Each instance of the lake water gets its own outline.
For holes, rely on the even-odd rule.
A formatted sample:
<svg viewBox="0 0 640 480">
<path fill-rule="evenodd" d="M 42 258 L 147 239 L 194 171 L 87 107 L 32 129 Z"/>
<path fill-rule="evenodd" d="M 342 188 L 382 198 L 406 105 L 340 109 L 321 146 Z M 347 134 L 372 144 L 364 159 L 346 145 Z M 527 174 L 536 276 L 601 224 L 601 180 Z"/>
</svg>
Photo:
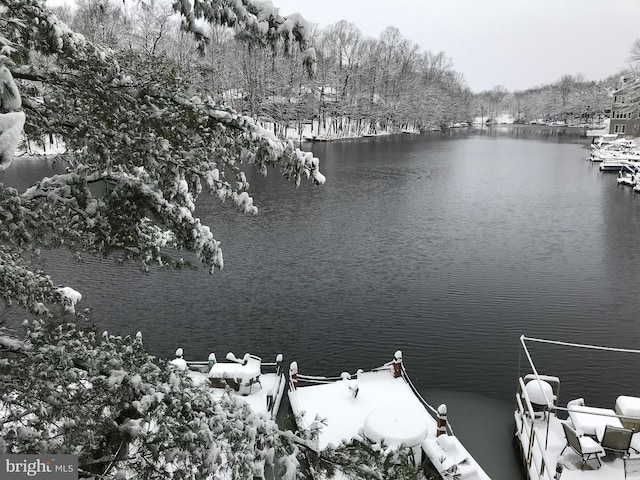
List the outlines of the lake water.
<svg viewBox="0 0 640 480">
<path fill-rule="evenodd" d="M 586 159 L 588 141 L 557 130 L 506 127 L 436 136 L 398 136 L 303 145 L 319 157 L 328 182 L 321 189 L 307 184 L 295 190 L 273 172 L 266 178 L 249 175 L 260 214 L 251 218 L 203 197 L 197 213 L 223 243 L 226 269 L 211 276 L 201 269 L 143 274 L 135 264 L 120 266 L 113 260 L 86 258 L 79 264 L 64 252 L 47 252 L 45 263 L 57 283 L 70 285 L 83 292 L 83 306 L 93 308 L 93 320 L 102 328 L 121 335 L 143 331 L 146 346 L 154 354 L 170 358 L 177 347 L 183 347 L 188 359 L 205 359 L 209 352 L 255 353 L 269 358 L 282 351 L 286 361 L 298 360 L 301 373 L 330 375 L 374 367 L 390 360 L 394 351 L 401 348 L 409 375 L 434 405 L 447 401 L 452 426 L 494 480 L 521 478 L 512 444 L 512 408 L 520 362 L 519 335 L 632 348 L 638 347 L 640 299 L 636 292 L 640 269 L 640 196 L 617 186 L 615 175 L 602 174 Z M 640 395 L 634 378 L 638 366 L 624 363 L 624 368 L 594 356 L 586 361 L 569 353 L 557 355 L 540 352 L 547 373 L 559 375 L 563 381 L 561 402 L 584 395 L 590 403 L 612 406 L 617 394 Z M 0 176 L 0 182 L 24 186 L 48 166 L 21 159 Z"/>
</svg>

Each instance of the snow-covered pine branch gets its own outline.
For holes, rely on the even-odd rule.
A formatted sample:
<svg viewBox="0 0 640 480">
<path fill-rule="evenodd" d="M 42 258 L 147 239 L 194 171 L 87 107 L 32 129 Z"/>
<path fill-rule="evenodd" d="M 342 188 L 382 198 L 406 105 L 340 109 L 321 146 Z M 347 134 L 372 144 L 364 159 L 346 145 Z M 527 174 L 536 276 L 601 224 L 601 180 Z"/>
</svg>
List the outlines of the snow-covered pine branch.
<svg viewBox="0 0 640 480">
<path fill-rule="evenodd" d="M 0 393 L 0 453 L 73 453 L 79 456 L 80 469 L 85 476 L 107 474 L 107 478 L 114 478 L 118 472 L 136 473 L 137 478 L 164 479 L 170 474 L 175 479 L 208 478 L 217 472 L 221 478 L 265 478 L 265 471 L 271 468 L 280 469 L 281 462 L 289 462 L 293 449 L 288 438 L 280 434 L 277 425 L 270 418 L 252 412 L 240 396 L 228 395 L 215 399 L 207 387 L 194 385 L 185 373 L 173 371 L 167 363 L 150 356 L 140 341 L 131 337 L 97 336 L 95 331 L 82 329 L 67 323 L 35 321 L 28 324 L 25 339 L 12 341 L 0 336 L 0 349 L 29 344 L 19 357 L 9 355 L 0 365 L 0 374 L 13 380 Z"/>
<path fill-rule="evenodd" d="M 169 475 L 175 479 L 248 478 L 278 478 L 294 480 L 302 475 L 301 457 L 315 473 L 340 471 L 351 478 L 374 479 L 396 478 L 417 479 L 419 471 L 410 464 L 407 448 L 381 453 L 381 446 L 355 440 L 318 453 L 312 441 L 281 430 L 268 416 L 253 412 L 239 395 L 214 396 L 206 385 L 194 385 L 186 372 L 174 370 L 169 363 L 150 356 L 139 338 L 97 335 L 95 331 L 64 322 L 37 320 L 25 323 L 26 332 L 23 338 L 10 337 L 0 330 L 0 373 L 7 388 L 0 390 L 0 455 L 32 452 L 77 454 L 82 475 L 106 478 L 139 478 L 165 480 Z"/>
<path fill-rule="evenodd" d="M 63 303 L 63 300 L 49 276 L 40 271 L 32 269 L 30 264 L 17 254 L 11 252 L 8 247 L 0 245 L 0 293 L 4 302 L 8 305 L 15 303 L 29 311 L 39 314 L 48 313 L 47 303 Z"/>
<path fill-rule="evenodd" d="M 220 243 L 209 228 L 193 215 L 196 203 L 203 189 L 221 201 L 231 201 L 242 213 L 257 213 L 244 170 L 252 167 L 265 176 L 272 167 L 297 187 L 303 178 L 322 185 L 325 177 L 319 172 L 317 159 L 288 142 L 282 142 L 250 118 L 215 104 L 211 99 L 194 96 L 189 84 L 168 60 L 132 52 L 115 52 L 93 44 L 58 20 L 39 0 L 8 0 L 0 6 L 1 49 L 12 58 L 3 62 L 3 78 L 12 94 L 3 96 L 2 108 L 26 119 L 25 134 L 36 141 L 50 134 L 64 141 L 67 151 L 58 158 L 68 172 L 43 179 L 22 193 L 11 189 L 0 189 L 0 221 L 12 228 L 0 234 L 0 244 L 22 256 L 21 252 L 42 247 L 65 246 L 74 250 L 102 254 L 118 253 L 125 258 L 140 260 L 146 268 L 150 263 L 180 264 L 181 260 L 172 258 L 171 251 L 190 250 L 211 271 L 224 265 Z M 174 8 L 183 15 L 185 28 L 201 37 L 200 21 L 234 27 L 255 44 L 288 50 L 296 43 L 306 52 L 305 59 L 311 68 L 314 54 L 308 49 L 306 23 L 297 16 L 283 18 L 269 2 L 209 0 L 174 3 Z M 5 131 L 21 129 L 21 124 L 4 115 Z M 101 183 L 101 189 L 89 188 L 93 183 Z"/>
<path fill-rule="evenodd" d="M 316 58 L 315 50 L 309 46 L 310 41 L 309 37 L 310 33 L 308 23 L 298 14 L 282 16 L 270 0 L 196 0 L 192 1 L 174 0 L 174 10 L 181 13 L 183 19 L 182 28 L 195 34 L 197 39 L 205 46 L 208 40 L 207 35 L 198 20 L 203 20 L 213 25 L 221 25 L 236 28 L 243 39 L 263 47 L 269 47 L 276 52 L 282 48 L 287 55 L 292 51 L 294 44 L 298 44 L 303 52 L 303 63 L 310 75 L 315 72 Z"/>
</svg>

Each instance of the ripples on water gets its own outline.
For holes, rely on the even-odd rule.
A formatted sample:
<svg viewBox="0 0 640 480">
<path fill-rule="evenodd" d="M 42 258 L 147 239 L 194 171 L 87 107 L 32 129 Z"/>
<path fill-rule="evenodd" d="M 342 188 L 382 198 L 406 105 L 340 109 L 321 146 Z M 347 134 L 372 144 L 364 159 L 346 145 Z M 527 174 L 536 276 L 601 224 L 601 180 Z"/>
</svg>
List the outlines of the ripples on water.
<svg viewBox="0 0 640 480">
<path fill-rule="evenodd" d="M 396 349 L 404 350 L 406 366 L 422 391 L 459 392 L 465 405 L 481 406 L 480 398 L 497 402 L 503 424 L 508 424 L 518 371 L 519 335 L 637 348 L 639 297 L 635 293 L 640 256 L 640 198 L 616 187 L 615 176 L 604 175 L 586 161 L 585 143 L 544 129 L 546 136 L 531 136 L 527 129 L 491 130 L 489 134 L 459 134 L 451 137 L 402 136 L 307 145 L 319 158 L 328 182 L 321 189 L 306 185 L 294 190 L 273 172 L 266 179 L 250 175 L 259 216 L 245 217 L 204 197 L 197 213 L 223 243 L 226 269 L 212 276 L 201 270 L 142 274 L 135 265 L 117 266 L 114 261 L 89 258 L 77 265 L 61 252 L 47 253 L 46 263 L 58 283 L 76 286 L 84 293 L 83 305 L 92 307 L 98 325 L 120 335 L 142 330 L 151 352 L 168 357 L 180 345 L 188 358 L 204 358 L 211 351 L 255 352 L 269 357 L 283 351 L 287 360 L 298 359 L 301 372 L 335 374 L 375 366 L 389 360 Z M 540 360 L 563 379 L 563 402 L 576 395 L 611 405 L 617 394 L 640 395 L 632 379 L 638 366 L 629 359 L 623 368 L 611 369 L 609 359 L 586 361 L 569 353 L 556 354 L 541 351 Z M 500 468 L 513 468 L 509 432 L 495 441 L 502 449 L 489 458 L 488 472 L 495 471 L 494 480 L 508 477 Z M 0 177 L 6 183 L 24 183 L 25 170 L 31 175 L 42 174 L 42 167 L 18 162 Z M 482 436 L 473 441 L 467 434 L 472 452 L 482 448 Z M 456 408 L 449 408 L 455 429 Z M 480 432 L 489 429 L 483 417 Z"/>
</svg>

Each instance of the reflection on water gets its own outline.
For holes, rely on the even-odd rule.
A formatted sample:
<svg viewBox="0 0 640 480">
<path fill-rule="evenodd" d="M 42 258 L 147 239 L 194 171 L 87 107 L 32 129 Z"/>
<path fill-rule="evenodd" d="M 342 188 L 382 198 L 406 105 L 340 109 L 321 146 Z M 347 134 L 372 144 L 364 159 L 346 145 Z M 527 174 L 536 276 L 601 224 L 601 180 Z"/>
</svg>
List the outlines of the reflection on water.
<svg viewBox="0 0 640 480">
<path fill-rule="evenodd" d="M 497 125 L 489 128 L 480 128 L 475 130 L 474 134 L 492 137 L 507 137 L 519 139 L 527 139 L 551 141 L 576 142 L 583 142 L 586 138 L 586 128 L 560 127 L 552 127 L 541 125 Z"/>
</svg>

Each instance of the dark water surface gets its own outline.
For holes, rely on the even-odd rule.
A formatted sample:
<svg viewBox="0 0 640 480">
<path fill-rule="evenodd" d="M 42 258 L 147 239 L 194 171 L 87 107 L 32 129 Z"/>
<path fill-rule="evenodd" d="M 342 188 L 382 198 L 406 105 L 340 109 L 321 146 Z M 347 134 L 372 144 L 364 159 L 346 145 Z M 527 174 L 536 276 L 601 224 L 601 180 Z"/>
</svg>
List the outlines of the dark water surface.
<svg viewBox="0 0 640 480">
<path fill-rule="evenodd" d="M 114 260 L 86 259 L 80 264 L 61 252 L 46 253 L 46 263 L 56 282 L 80 289 L 97 325 L 119 335 L 143 331 L 145 343 L 153 354 L 169 357 L 182 346 L 188 359 L 204 359 L 209 352 L 251 352 L 270 357 L 282 351 L 287 361 L 297 360 L 302 373 L 331 374 L 373 367 L 390 360 L 394 350 L 403 349 L 406 366 L 417 387 L 436 405 L 446 400 L 454 428 L 494 480 L 520 478 L 511 442 L 512 428 L 511 412 L 518 373 L 520 335 L 638 348 L 640 300 L 637 290 L 640 267 L 640 196 L 616 186 L 615 175 L 605 175 L 585 160 L 587 141 L 558 135 L 534 135 L 526 129 L 494 129 L 487 132 L 439 136 L 399 136 L 307 145 L 319 159 L 328 183 L 320 189 L 306 184 L 295 190 L 272 172 L 268 178 L 249 177 L 260 213 L 252 218 L 204 197 L 197 213 L 223 243 L 226 269 L 210 277 L 203 269 L 144 274 L 134 265 L 117 266 Z M 582 359 L 568 352 L 557 355 L 541 352 L 547 373 L 559 375 L 563 382 L 561 404 L 577 395 L 611 407 L 618 394 L 639 395 L 634 363 L 614 364 L 608 359 Z M 0 182 L 21 185 L 46 168 L 23 159 L 0 175 Z"/>
</svg>

